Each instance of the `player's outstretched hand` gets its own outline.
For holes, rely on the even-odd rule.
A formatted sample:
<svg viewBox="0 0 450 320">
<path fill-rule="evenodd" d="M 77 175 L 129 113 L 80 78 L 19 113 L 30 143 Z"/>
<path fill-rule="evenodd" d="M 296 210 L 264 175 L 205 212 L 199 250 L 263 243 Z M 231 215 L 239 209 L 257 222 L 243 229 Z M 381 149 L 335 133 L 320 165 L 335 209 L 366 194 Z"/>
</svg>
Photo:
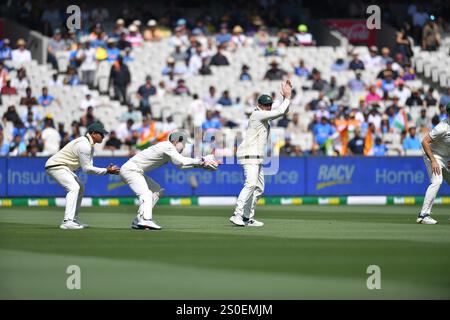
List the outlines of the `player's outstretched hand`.
<svg viewBox="0 0 450 320">
<path fill-rule="evenodd" d="M 111 164 L 107 167 L 107 173 L 110 174 L 114 174 L 116 175 L 120 173 L 120 168 L 115 165 Z"/>
<path fill-rule="evenodd" d="M 216 160 L 214 156 L 215 155 L 210 154 L 203 157 L 202 158 L 202 162 L 201 167 L 207 170 L 209 170 L 213 171 L 217 170 L 220 164 L 220 161 Z"/>
<path fill-rule="evenodd" d="M 290 80 L 286 80 L 285 82 L 281 84 L 281 94 L 285 99 L 289 99 L 291 98 L 292 90 L 292 85 Z"/>
</svg>

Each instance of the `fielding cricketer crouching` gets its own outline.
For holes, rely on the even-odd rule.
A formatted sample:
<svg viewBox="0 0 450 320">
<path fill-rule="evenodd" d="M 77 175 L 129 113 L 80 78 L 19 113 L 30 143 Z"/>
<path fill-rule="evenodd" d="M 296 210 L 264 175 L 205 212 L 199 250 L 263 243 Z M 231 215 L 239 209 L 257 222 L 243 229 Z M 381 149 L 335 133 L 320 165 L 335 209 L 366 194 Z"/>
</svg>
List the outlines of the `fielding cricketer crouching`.
<svg viewBox="0 0 450 320">
<path fill-rule="evenodd" d="M 444 179 L 450 186 L 450 103 L 446 105 L 447 119 L 443 120 L 424 137 L 422 143 L 424 154 L 424 160 L 430 180 L 430 184 L 426 192 L 422 208 L 417 218 L 416 223 L 433 225 L 438 222 L 430 216 L 432 212 L 432 207 L 441 185 Z"/>
<path fill-rule="evenodd" d="M 259 227 L 265 224 L 254 219 L 255 207 L 258 199 L 262 194 L 264 190 L 264 174 L 262 165 L 266 151 L 267 144 L 270 132 L 270 125 L 269 121 L 282 116 L 287 113 L 290 102 L 292 87 L 291 83 L 288 79 L 282 86 L 281 93 L 284 99 L 280 106 L 272 111 L 272 98 L 267 95 L 263 95 L 258 98 L 258 105 L 250 116 L 245 138 L 238 148 L 237 155 L 238 162 L 243 166 L 245 178 L 245 183 L 243 188 L 239 195 L 234 213 L 229 221 L 238 226 L 250 226 Z"/>
<path fill-rule="evenodd" d="M 100 168 L 93 166 L 94 143 L 102 143 L 104 136 L 108 134 L 102 124 L 97 122 L 90 125 L 87 129 L 87 134 L 72 141 L 46 161 L 45 167 L 46 173 L 67 190 L 64 220 L 60 226 L 61 229 L 82 229 L 88 226 L 79 221 L 79 211 L 81 204 L 84 191 L 84 186 L 77 176 L 74 172 L 80 168 L 86 173 L 102 175 L 107 174 L 119 174 L 119 168 L 111 164 L 106 168 Z"/>
<path fill-rule="evenodd" d="M 168 140 L 156 144 L 140 152 L 131 158 L 121 167 L 120 174 L 123 181 L 130 186 L 130 187 L 137 196 L 139 200 L 139 206 L 138 213 L 131 226 L 134 229 L 148 229 L 159 230 L 162 228 L 152 220 L 152 210 L 161 196 L 164 189 L 161 188 L 157 182 L 145 175 L 145 171 L 155 169 L 162 166 L 170 161 L 181 169 L 186 169 L 198 167 L 210 170 L 217 170 L 218 164 L 212 155 L 206 156 L 200 159 L 185 157 L 180 154 L 183 150 L 188 140 L 188 136 L 182 132 L 174 132 L 169 135 Z"/>
</svg>

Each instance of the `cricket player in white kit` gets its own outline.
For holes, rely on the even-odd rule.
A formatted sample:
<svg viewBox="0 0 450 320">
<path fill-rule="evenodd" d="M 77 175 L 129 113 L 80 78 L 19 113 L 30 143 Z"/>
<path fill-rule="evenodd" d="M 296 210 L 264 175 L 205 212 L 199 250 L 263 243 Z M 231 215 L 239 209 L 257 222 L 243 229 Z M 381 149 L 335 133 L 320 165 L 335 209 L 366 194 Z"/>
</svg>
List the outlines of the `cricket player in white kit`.
<svg viewBox="0 0 450 320">
<path fill-rule="evenodd" d="M 140 152 L 128 160 L 120 169 L 120 175 L 123 181 L 130 186 L 130 187 L 137 196 L 139 200 L 139 205 L 138 214 L 132 223 L 132 229 L 160 230 L 162 228 L 154 222 L 152 214 L 153 208 L 161 196 L 163 190 L 157 182 L 145 175 L 145 171 L 155 169 L 162 166 L 170 161 L 178 167 L 182 169 L 186 169 L 198 167 L 210 170 L 217 170 L 218 164 L 211 155 L 200 159 L 185 157 L 180 154 L 183 150 L 188 140 L 188 136 L 182 132 L 174 132 L 169 135 L 168 141 L 160 142 Z"/>
<path fill-rule="evenodd" d="M 245 178 L 245 183 L 243 188 L 239 195 L 234 213 L 229 220 L 234 224 L 238 226 L 248 226 L 259 227 L 265 224 L 254 219 L 255 207 L 258 199 L 262 194 L 264 190 L 264 180 L 263 163 L 270 131 L 270 125 L 269 121 L 281 117 L 288 112 L 292 89 L 291 81 L 287 80 L 281 87 L 281 94 L 284 99 L 279 107 L 272 110 L 272 98 L 268 95 L 263 95 L 258 98 L 258 105 L 252 113 L 249 119 L 249 122 L 245 137 L 237 150 L 237 158 L 239 163 L 243 166 Z"/>
<path fill-rule="evenodd" d="M 104 136 L 108 134 L 101 123 L 96 122 L 90 125 L 87 129 L 87 134 L 72 141 L 46 161 L 45 167 L 47 174 L 67 190 L 64 220 L 60 226 L 61 229 L 82 229 L 88 226 L 79 221 L 79 211 L 81 204 L 84 191 L 84 186 L 77 176 L 74 172 L 80 168 L 86 173 L 102 175 L 107 174 L 119 174 L 119 168 L 110 164 L 107 168 L 100 168 L 93 166 L 94 143 L 102 143 Z"/>
<path fill-rule="evenodd" d="M 417 218 L 417 223 L 426 224 L 435 224 L 438 222 L 430 216 L 433 204 L 441 185 L 444 179 L 450 186 L 450 103 L 446 105 L 447 119 L 443 120 L 424 137 L 422 144 L 424 153 L 424 160 L 430 179 L 430 183 L 431 183 L 426 192 L 422 209 Z"/>
</svg>

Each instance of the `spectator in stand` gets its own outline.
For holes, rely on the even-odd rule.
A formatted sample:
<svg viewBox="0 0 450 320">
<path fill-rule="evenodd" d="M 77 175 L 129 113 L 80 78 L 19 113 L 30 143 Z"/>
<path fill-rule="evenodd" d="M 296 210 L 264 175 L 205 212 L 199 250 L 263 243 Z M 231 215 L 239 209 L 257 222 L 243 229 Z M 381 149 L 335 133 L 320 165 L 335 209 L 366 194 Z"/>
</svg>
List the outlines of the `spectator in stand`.
<svg viewBox="0 0 450 320">
<path fill-rule="evenodd" d="M 375 143 L 372 148 L 372 152 L 373 156 L 386 156 L 388 150 L 385 144 L 383 143 L 381 138 L 380 137 L 376 137 L 375 139 Z"/>
<path fill-rule="evenodd" d="M 448 115 L 446 111 L 446 106 L 442 105 L 439 105 L 439 112 L 440 110 L 439 119 L 441 121 L 446 120 L 448 117 Z"/>
<path fill-rule="evenodd" d="M 53 120 L 50 118 L 46 118 L 44 121 L 44 129 L 42 132 L 42 138 L 44 146 L 43 149 L 43 154 L 47 156 L 53 155 L 54 154 L 59 151 L 59 149 L 61 138 L 59 133 L 54 127 Z"/>
<path fill-rule="evenodd" d="M 382 90 L 384 94 L 391 94 L 395 89 L 395 82 L 391 71 L 389 71 L 384 74 L 384 79 L 379 80 L 378 83 L 379 86 Z"/>
<path fill-rule="evenodd" d="M 288 127 L 290 121 L 287 114 L 284 114 L 277 123 L 277 127 L 283 128 L 287 128 L 287 125 Z"/>
<path fill-rule="evenodd" d="M 317 105 L 318 109 L 315 114 L 315 118 L 319 121 L 320 119 L 325 118 L 328 120 L 330 118 L 330 114 L 328 110 L 327 109 L 327 105 L 324 101 L 320 101 Z"/>
<path fill-rule="evenodd" d="M 94 86 L 95 76 L 97 66 L 95 54 L 95 48 L 92 48 L 89 41 L 85 41 L 82 43 L 82 47 L 77 53 L 77 59 L 79 59 L 80 63 L 81 78 L 83 82 L 88 85 L 91 90 Z"/>
<path fill-rule="evenodd" d="M 12 50 L 10 46 L 10 41 L 8 38 L 4 38 L 0 46 L 0 62 L 2 63 L 6 60 L 11 60 L 12 58 Z"/>
<path fill-rule="evenodd" d="M 295 66 L 294 71 L 295 75 L 300 76 L 298 77 L 308 78 L 310 75 L 310 70 L 306 67 L 303 59 L 300 59 L 299 61 L 299 65 L 297 66 Z"/>
<path fill-rule="evenodd" d="M 143 39 L 140 33 L 139 32 L 138 27 L 135 25 L 133 24 L 129 26 L 128 30 L 129 32 L 127 36 L 126 35 L 126 40 L 130 43 L 133 48 L 141 45 L 143 41 Z"/>
<path fill-rule="evenodd" d="M 291 137 L 287 135 L 286 137 L 285 135 L 285 141 L 283 145 L 280 149 L 279 152 L 279 156 L 282 157 L 289 157 L 294 155 L 294 144 L 293 146 L 291 142 L 292 142 Z"/>
<path fill-rule="evenodd" d="M 436 106 L 437 104 L 437 100 L 434 93 L 434 88 L 430 86 L 424 96 L 424 99 L 423 99 L 427 107 L 432 106 Z"/>
<path fill-rule="evenodd" d="M 121 32 L 120 35 L 119 39 L 117 42 L 117 48 L 122 51 L 123 50 L 131 49 L 132 48 L 131 44 L 127 39 L 127 33 L 125 32 Z"/>
<path fill-rule="evenodd" d="M 308 123 L 306 122 L 300 122 L 299 113 L 297 113 L 297 112 L 293 114 L 292 121 L 290 121 L 288 125 L 286 130 L 291 136 L 294 135 L 298 136 L 299 134 L 304 133 L 308 131 Z"/>
<path fill-rule="evenodd" d="M 440 45 L 441 41 L 441 37 L 438 25 L 436 24 L 434 20 L 436 19 L 432 15 L 423 28 L 422 33 L 422 48 L 423 50 L 432 51 L 437 51 Z"/>
<path fill-rule="evenodd" d="M 247 42 L 247 37 L 245 36 L 243 28 L 239 25 L 235 25 L 232 31 L 231 43 L 230 41 L 231 46 L 235 49 L 238 49 L 242 47 L 246 47 L 248 43 Z"/>
<path fill-rule="evenodd" d="M 420 96 L 419 90 L 416 88 L 414 88 L 413 87 L 411 96 L 407 99 L 405 104 L 410 107 L 413 106 L 424 106 L 424 103 L 421 97 Z"/>
<path fill-rule="evenodd" d="M 80 118 L 80 124 L 81 126 L 86 128 L 93 123 L 97 121 L 97 120 L 94 116 L 93 111 L 93 107 L 88 107 L 85 114 Z"/>
<path fill-rule="evenodd" d="M 215 106 L 218 100 L 217 96 L 216 95 L 216 89 L 214 86 L 210 86 L 208 90 L 208 94 L 203 97 L 203 102 L 208 106 L 206 107 L 211 107 Z"/>
<path fill-rule="evenodd" d="M 137 97 L 139 101 L 139 105 L 141 112 L 144 117 L 149 114 L 152 115 L 150 97 L 156 95 L 157 91 L 156 87 L 152 84 L 152 80 L 151 76 L 146 76 L 146 83 L 140 86 L 137 92 Z"/>
<path fill-rule="evenodd" d="M 378 48 L 375 46 L 371 46 L 369 49 L 369 55 L 364 58 L 366 59 L 363 59 L 363 62 L 366 68 L 368 69 L 377 68 L 381 67 L 382 63 L 381 58 L 378 54 Z"/>
<path fill-rule="evenodd" d="M 109 135 L 108 139 L 105 144 L 104 149 L 107 150 L 111 150 L 113 151 L 118 150 L 121 148 L 122 142 L 118 139 L 115 131 L 113 130 L 112 130 Z"/>
<path fill-rule="evenodd" d="M 222 126 L 220 122 L 217 118 L 215 118 L 211 110 L 207 110 L 206 113 L 206 119 L 202 124 L 202 128 L 203 130 L 214 129 L 220 129 Z"/>
<path fill-rule="evenodd" d="M 172 57 L 175 61 L 175 63 L 180 62 L 184 63 L 184 62 L 189 60 L 189 57 L 187 52 L 182 50 L 182 46 L 180 45 L 176 45 L 174 50 L 175 51 L 171 53 L 170 57 Z"/>
<path fill-rule="evenodd" d="M 202 48 L 200 44 L 201 43 L 197 43 L 195 49 L 195 53 L 191 55 L 188 65 L 189 72 L 191 75 L 195 75 L 199 74 L 200 70 L 201 69 L 203 64 L 202 57 Z"/>
<path fill-rule="evenodd" d="M 77 71 L 73 66 L 69 66 L 67 75 L 64 80 L 64 84 L 72 86 L 75 86 L 81 84 L 81 81 L 78 75 Z"/>
<path fill-rule="evenodd" d="M 26 92 L 25 96 L 22 97 L 20 101 L 20 105 L 29 105 L 33 106 L 38 104 L 38 102 L 36 98 L 32 95 L 32 91 L 30 87 L 27 87 L 25 91 L 27 91 Z"/>
<path fill-rule="evenodd" d="M 416 130 L 415 126 L 411 126 L 408 130 L 409 135 L 403 140 L 403 148 L 405 151 L 408 150 L 421 150 L 422 148 L 421 142 L 419 138 L 419 137 L 416 136 Z"/>
<path fill-rule="evenodd" d="M 388 61 L 392 60 L 391 56 L 390 55 L 390 49 L 388 47 L 384 47 L 381 49 L 381 53 L 380 60 L 382 65 L 386 65 Z"/>
<path fill-rule="evenodd" d="M 223 106 L 232 106 L 233 103 L 230 97 L 229 91 L 228 90 L 224 90 L 226 91 L 223 91 L 222 95 L 217 102 L 219 104 Z"/>
<path fill-rule="evenodd" d="M 245 64 L 243 64 L 241 70 L 241 75 L 240 73 L 239 80 L 242 81 L 251 81 L 252 78 L 249 72 L 249 67 Z"/>
<path fill-rule="evenodd" d="M 85 95 L 85 97 L 80 103 L 80 109 L 84 111 L 87 110 L 88 107 L 93 107 L 94 109 L 97 105 L 97 101 L 96 100 L 92 98 L 92 94 L 89 92 L 88 91 Z"/>
<path fill-rule="evenodd" d="M 0 61 L 0 88 L 6 85 L 6 82 L 9 78 L 9 73 L 7 69 L 4 65 L 3 61 Z"/>
<path fill-rule="evenodd" d="M 353 92 L 361 92 L 365 90 L 365 84 L 363 80 L 361 78 L 361 73 L 359 72 L 355 72 L 356 78 L 349 80 L 348 85 L 349 89 Z"/>
<path fill-rule="evenodd" d="M 313 90 L 326 91 L 328 90 L 329 85 L 327 81 L 321 78 L 321 72 L 316 69 L 312 71 L 312 79 L 313 81 L 311 89 Z"/>
<path fill-rule="evenodd" d="M 210 65 L 221 66 L 229 65 L 230 64 L 227 57 L 224 54 L 224 45 L 220 45 L 216 54 L 211 58 Z"/>
<path fill-rule="evenodd" d="M 8 155 L 9 151 L 9 145 L 6 140 L 4 136 L 4 133 L 3 128 L 0 124 L 0 156 L 4 156 Z"/>
<path fill-rule="evenodd" d="M 353 52 L 352 55 L 352 59 L 349 64 L 349 69 L 354 70 L 352 71 L 360 70 L 364 70 L 364 64 L 362 60 L 360 58 L 359 60 L 359 55 L 357 52 Z"/>
<path fill-rule="evenodd" d="M 314 42 L 312 34 L 308 32 L 308 28 L 305 24 L 301 24 L 297 26 L 298 33 L 295 34 L 296 42 L 297 45 L 300 46 L 309 46 L 314 45 Z"/>
<path fill-rule="evenodd" d="M 58 64 L 57 60 L 56 55 L 57 52 L 64 51 L 66 48 L 66 43 L 64 39 L 62 37 L 61 30 L 59 29 L 55 29 L 53 36 L 48 42 L 47 55 L 47 63 L 51 63 L 53 68 L 58 71 Z"/>
<path fill-rule="evenodd" d="M 25 93 L 26 89 L 30 85 L 28 79 L 27 81 L 26 72 L 24 68 L 20 68 L 17 72 L 17 77 L 11 80 L 11 86 L 15 88 L 17 90 L 17 94 L 21 95 L 22 97 Z"/>
<path fill-rule="evenodd" d="M 271 80 L 269 81 L 282 80 L 287 74 L 287 72 L 282 69 L 278 67 L 278 62 L 274 59 L 273 59 L 270 64 L 270 68 L 269 69 L 266 73 L 264 77 L 264 80 Z"/>
<path fill-rule="evenodd" d="M 345 71 L 348 69 L 348 63 L 344 60 L 342 56 L 338 56 L 336 60 L 334 62 L 331 67 L 331 70 L 334 71 L 338 72 Z"/>
<path fill-rule="evenodd" d="M 110 37 L 107 41 L 107 45 L 106 49 L 107 57 L 106 61 L 111 62 L 115 62 L 118 58 L 120 54 L 120 50 L 115 46 L 115 40 L 111 38 Z"/>
<path fill-rule="evenodd" d="M 422 110 L 421 108 L 419 119 L 418 117 L 415 123 L 416 127 L 420 130 L 418 131 L 421 132 L 425 133 L 429 131 L 431 127 L 431 121 L 427 115 L 427 111 L 424 107 Z"/>
<path fill-rule="evenodd" d="M 59 78 L 57 73 L 55 73 L 51 75 L 51 79 L 50 77 L 48 84 L 48 87 L 62 87 L 63 85 L 63 81 Z"/>
<path fill-rule="evenodd" d="M 118 128 L 117 131 L 117 138 L 121 140 L 125 145 L 130 146 L 134 145 L 136 143 L 136 139 L 134 137 L 134 132 L 133 127 L 135 122 L 131 119 L 128 119 L 125 123 L 121 123 Z"/>
<path fill-rule="evenodd" d="M 393 95 L 398 97 L 400 105 L 404 106 L 405 105 L 407 100 L 411 95 L 411 90 L 408 88 L 404 86 L 404 80 L 400 79 L 396 80 L 397 88 L 393 90 Z"/>
<path fill-rule="evenodd" d="M 142 113 L 134 109 L 133 105 L 132 104 L 128 104 L 127 109 L 127 111 L 125 111 L 120 115 L 119 120 L 122 122 L 126 122 L 129 120 L 131 120 L 136 123 L 140 123 L 142 120 Z"/>
<path fill-rule="evenodd" d="M 8 107 L 6 112 L 3 114 L 2 119 L 3 122 L 8 122 L 15 123 L 21 121 L 20 117 L 18 114 L 14 105 L 12 105 Z"/>
<path fill-rule="evenodd" d="M 264 49 L 264 56 L 267 57 L 273 56 L 277 56 L 279 55 L 277 49 L 276 45 L 275 47 L 272 41 L 269 41 L 267 45 Z"/>
<path fill-rule="evenodd" d="M 187 87 L 184 79 L 179 79 L 177 82 L 177 86 L 174 90 L 174 94 L 177 95 L 190 95 L 190 91 L 189 91 L 188 87 Z"/>
<path fill-rule="evenodd" d="M 414 68 L 411 67 L 411 63 L 410 62 L 406 62 L 402 73 L 400 76 L 401 76 L 402 80 L 406 81 L 410 80 L 414 80 L 416 78 L 416 74 Z"/>
<path fill-rule="evenodd" d="M 26 145 L 21 136 L 19 135 L 15 135 L 12 142 L 9 145 L 8 155 L 14 157 L 22 156 L 26 156 L 26 152 L 27 150 Z"/>
<path fill-rule="evenodd" d="M 32 61 L 31 53 L 29 50 L 25 49 L 26 43 L 24 39 L 18 39 L 16 45 L 17 43 L 17 49 L 13 50 L 12 51 L 11 55 L 11 59 L 16 66 L 20 66 L 28 63 Z"/>
<path fill-rule="evenodd" d="M 382 70 L 378 73 L 377 78 L 380 79 L 384 80 L 390 73 L 391 77 L 395 80 L 398 76 L 398 72 L 394 70 L 393 71 L 392 65 L 393 67 L 393 61 L 392 59 L 388 59 L 386 62 L 386 68 Z"/>
<path fill-rule="evenodd" d="M 127 104 L 128 99 L 127 96 L 127 88 L 131 82 L 131 77 L 130 72 L 127 66 L 123 62 L 122 56 L 119 56 L 116 62 L 112 66 L 110 71 L 109 82 L 109 87 L 113 85 L 114 91 L 114 99 L 119 100 L 123 104 Z"/>
<path fill-rule="evenodd" d="M 405 58 L 405 61 L 409 61 L 412 56 L 413 56 L 412 45 L 410 40 L 407 35 L 406 31 L 403 27 L 397 32 L 396 39 L 396 44 L 398 52 Z"/>
<path fill-rule="evenodd" d="M 326 117 L 322 117 L 320 121 L 316 124 L 314 125 L 313 130 L 315 141 L 320 149 L 324 152 L 325 152 L 325 145 L 328 140 L 335 132 L 335 130 L 331 125 Z"/>
<path fill-rule="evenodd" d="M 127 31 L 126 27 L 125 26 L 125 20 L 121 18 L 120 18 L 116 20 L 116 23 L 113 29 L 112 33 L 112 37 L 117 38 L 119 38 L 122 33 L 126 33 Z"/>
<path fill-rule="evenodd" d="M 184 62 L 182 64 L 178 63 L 177 66 L 173 57 L 169 57 L 166 62 L 166 66 L 163 68 L 162 73 L 164 75 L 170 75 L 170 73 L 173 73 L 175 75 L 181 75 L 187 72 L 187 68 Z"/>
<path fill-rule="evenodd" d="M 446 92 L 441 95 L 439 103 L 442 105 L 446 106 L 449 102 L 450 104 L 450 87 L 448 87 Z"/>
<path fill-rule="evenodd" d="M 13 87 L 11 85 L 11 81 L 9 80 L 7 80 L 5 86 L 3 86 L 0 92 L 0 96 L 3 95 L 17 95 L 17 90 Z"/>
<path fill-rule="evenodd" d="M 365 143 L 364 138 L 361 137 L 361 130 L 358 126 L 354 131 L 354 135 L 353 139 L 350 140 L 348 144 L 348 150 L 350 155 L 363 155 L 364 153 L 364 147 Z"/>
<path fill-rule="evenodd" d="M 154 42 L 156 41 L 160 41 L 162 37 L 161 35 L 161 31 L 158 27 L 157 25 L 157 21 L 153 19 L 152 19 L 147 22 L 147 27 L 144 31 L 143 36 L 144 41 L 150 41 Z"/>
<path fill-rule="evenodd" d="M 232 36 L 228 31 L 226 24 L 222 24 L 220 28 L 220 32 L 216 37 L 216 42 L 220 47 L 222 44 L 226 44 L 231 41 L 232 37 Z"/>
<path fill-rule="evenodd" d="M 38 103 L 45 108 L 49 107 L 55 100 L 55 98 L 51 95 L 48 93 L 48 89 L 47 87 L 43 87 L 42 90 L 42 94 L 38 99 Z"/>
</svg>

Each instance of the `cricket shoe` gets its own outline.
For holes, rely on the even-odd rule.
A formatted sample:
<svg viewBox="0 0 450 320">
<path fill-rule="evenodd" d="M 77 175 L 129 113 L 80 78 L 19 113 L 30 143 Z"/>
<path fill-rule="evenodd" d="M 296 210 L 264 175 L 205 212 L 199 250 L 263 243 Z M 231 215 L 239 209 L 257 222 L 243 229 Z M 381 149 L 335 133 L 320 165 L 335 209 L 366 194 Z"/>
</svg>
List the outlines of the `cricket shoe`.
<svg viewBox="0 0 450 320">
<path fill-rule="evenodd" d="M 229 221 L 235 225 L 237 226 L 241 226 L 244 227 L 245 225 L 244 221 L 243 220 L 241 215 L 235 214 L 234 215 L 230 217 Z"/>
<path fill-rule="evenodd" d="M 73 220 L 80 225 L 84 227 L 82 228 L 87 228 L 90 226 L 88 224 L 84 223 L 77 219 Z"/>
<path fill-rule="evenodd" d="M 84 229 L 85 227 L 76 221 L 72 220 L 64 220 L 62 224 L 60 225 L 60 229 Z"/>
<path fill-rule="evenodd" d="M 161 230 L 161 227 L 151 220 L 152 219 L 147 220 L 142 218 L 143 219 L 139 219 L 139 220 L 136 224 L 132 224 L 132 228 L 135 229 L 155 230 Z"/>
<path fill-rule="evenodd" d="M 418 218 L 417 218 L 416 222 L 420 224 L 424 224 L 433 225 L 438 223 L 435 219 L 431 218 L 432 217 L 428 214 L 419 214 Z"/>
<path fill-rule="evenodd" d="M 260 221 L 253 219 L 248 219 L 247 222 L 244 218 L 243 222 L 244 221 L 246 227 L 260 227 L 264 226 L 264 223 Z"/>
</svg>

